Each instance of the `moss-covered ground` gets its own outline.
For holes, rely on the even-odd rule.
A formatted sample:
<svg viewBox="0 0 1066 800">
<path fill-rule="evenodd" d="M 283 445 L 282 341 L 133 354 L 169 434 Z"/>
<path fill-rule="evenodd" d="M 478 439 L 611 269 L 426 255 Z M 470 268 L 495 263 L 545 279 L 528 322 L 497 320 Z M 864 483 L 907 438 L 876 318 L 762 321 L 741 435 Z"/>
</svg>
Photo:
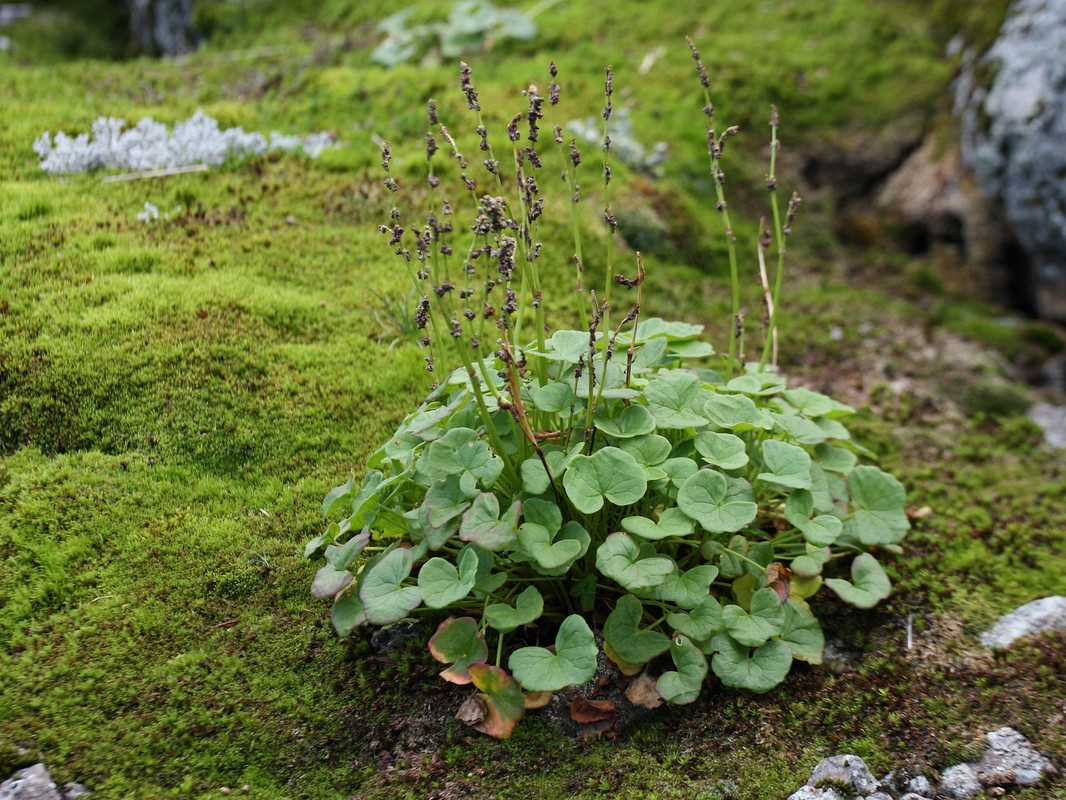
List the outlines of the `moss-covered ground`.
<svg viewBox="0 0 1066 800">
<path fill-rule="evenodd" d="M 208 797 L 247 784 L 252 798 L 439 797 L 779 798 L 796 788 L 825 754 L 856 752 L 880 772 L 910 760 L 934 770 L 980 755 L 985 731 L 1012 724 L 1060 764 L 1066 755 L 1064 638 L 1047 636 L 993 658 L 974 639 L 998 615 L 1039 596 L 1066 593 L 1066 464 L 1015 411 L 1027 390 L 1010 386 L 1008 402 L 981 401 L 982 375 L 956 375 L 977 397 L 957 414 L 958 385 L 919 363 L 915 351 L 944 330 L 1015 359 L 1063 346 L 1050 328 L 995 323 L 1001 312 L 947 295 L 931 266 L 884 247 L 850 250 L 829 234 L 829 201 L 811 197 L 796 232 L 783 319 L 783 361 L 797 379 L 859 399 L 863 438 L 908 486 L 912 508 L 929 507 L 891 568 L 897 591 L 872 613 L 830 609 L 827 625 L 836 644 L 857 656 L 848 667 L 797 669 L 779 689 L 759 698 L 710 687 L 695 705 L 649 717 L 617 741 L 575 745 L 532 716 L 504 744 L 476 736 L 451 718 L 465 692 L 442 683 L 420 645 L 382 655 L 363 636 L 337 641 L 325 605 L 307 594 L 316 566 L 301 559 L 302 544 L 321 530 L 321 496 L 361 464 L 426 390 L 420 354 L 402 333 L 405 279 L 375 227 L 388 213 L 375 140 L 390 138 L 404 182 L 420 171 L 424 100 L 435 95 L 453 129 L 471 131 L 454 64 L 380 68 L 367 59 L 385 4 L 205 0 L 196 5 L 207 46 L 186 61 L 117 61 L 106 13 L 93 29 L 89 4 L 49 3 L 7 32 L 21 47 L 0 59 L 0 509 L 0 774 L 43 758 L 58 781 L 81 780 L 101 798 Z M 672 147 L 664 178 L 651 180 L 616 165 L 618 203 L 656 208 L 647 310 L 704 323 L 719 342 L 728 326 L 720 225 L 709 199 L 700 94 L 683 35 L 698 39 L 711 72 L 720 119 L 745 127 L 729 163 L 731 200 L 757 220 L 769 103 L 781 106 L 786 148 L 818 144 L 905 119 L 928 125 L 942 113 L 952 64 L 942 56 L 944 42 L 963 24 L 979 39 L 995 28 L 1004 4 L 989 1 L 959 14 L 952 4 L 780 1 L 746 4 L 570 1 L 543 13 L 539 38 L 470 55 L 486 114 L 498 129 L 524 104 L 516 89 L 545 79 L 548 58 L 559 62 L 566 119 L 598 113 L 604 64 L 616 67 L 616 104 L 630 106 L 638 138 Z M 30 145 L 42 131 L 84 132 L 98 115 L 179 121 L 199 109 L 247 130 L 335 131 L 342 145 L 319 158 L 261 157 L 190 175 L 105 185 L 96 174 L 59 178 L 41 173 Z M 549 212 L 544 241 L 568 253 L 566 218 Z M 1013 796 L 1064 796 L 1066 778 Z M 585 204 L 587 243 L 598 238 L 596 202 Z M 147 200 L 164 216 L 148 224 L 135 218 Z M 604 268 L 589 245 L 590 282 Z"/>
</svg>

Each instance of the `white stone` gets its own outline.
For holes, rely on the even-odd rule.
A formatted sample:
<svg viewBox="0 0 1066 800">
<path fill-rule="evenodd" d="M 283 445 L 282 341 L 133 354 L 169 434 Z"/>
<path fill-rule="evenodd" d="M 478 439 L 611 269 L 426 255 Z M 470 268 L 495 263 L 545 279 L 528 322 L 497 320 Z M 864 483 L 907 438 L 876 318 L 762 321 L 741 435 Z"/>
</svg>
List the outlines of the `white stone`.
<svg viewBox="0 0 1066 800">
<path fill-rule="evenodd" d="M 18 771 L 9 779 L 0 784 L 0 800 L 62 800 L 55 784 L 43 763 L 38 763 L 28 768 Z"/>
<path fill-rule="evenodd" d="M 967 800 L 974 797 L 982 791 L 982 786 L 973 765 L 966 763 L 951 767 L 942 773 L 939 789 L 939 794 L 958 800 Z"/>
<path fill-rule="evenodd" d="M 1066 448 L 1066 407 L 1042 403 L 1036 403 L 1028 411 L 1029 418 L 1043 430 L 1045 441 L 1054 448 Z"/>
<path fill-rule="evenodd" d="M 989 630 L 981 634 L 981 642 L 987 649 L 1000 649 L 1010 647 L 1018 638 L 1050 631 L 1066 631 L 1066 596 L 1050 596 L 1033 601 L 1000 618 Z"/>
<path fill-rule="evenodd" d="M 991 746 L 976 767 L 977 774 L 986 779 L 1004 776 L 1011 779 L 1007 782 L 1023 786 L 1033 786 L 1041 781 L 1045 773 L 1052 772 L 1054 768 L 1050 761 L 1033 748 L 1024 735 L 1009 727 L 1004 727 L 985 735 Z"/>
<path fill-rule="evenodd" d="M 788 800 L 845 800 L 835 789 L 824 789 L 808 786 L 804 786 L 788 797 Z"/>
</svg>

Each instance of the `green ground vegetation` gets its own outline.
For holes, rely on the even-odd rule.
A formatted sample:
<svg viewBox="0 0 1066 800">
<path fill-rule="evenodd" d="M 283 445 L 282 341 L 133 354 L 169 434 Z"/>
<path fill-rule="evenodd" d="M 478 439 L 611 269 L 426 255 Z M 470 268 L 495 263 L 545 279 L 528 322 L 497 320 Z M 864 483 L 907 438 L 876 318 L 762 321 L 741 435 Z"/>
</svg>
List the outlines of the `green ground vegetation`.
<svg viewBox="0 0 1066 800">
<path fill-rule="evenodd" d="M 920 394 L 889 388 L 885 370 L 866 380 L 857 432 L 908 487 L 913 508 L 930 507 L 889 569 L 897 592 L 873 612 L 829 614 L 830 638 L 858 657 L 850 667 L 799 669 L 777 690 L 758 698 L 709 687 L 697 704 L 638 722 L 620 741 L 574 745 L 534 716 L 504 744 L 473 735 L 451 717 L 466 693 L 442 683 L 421 642 L 384 655 L 360 635 L 340 643 L 329 625 L 328 606 L 307 593 L 316 565 L 300 559 L 302 544 L 321 530 L 320 497 L 354 470 L 417 402 L 427 385 L 418 349 L 404 335 L 406 280 L 375 226 L 389 213 L 375 140 L 391 139 L 399 178 L 410 185 L 421 168 L 424 101 L 435 95 L 456 129 L 469 130 L 455 64 L 373 67 L 374 21 L 392 11 L 367 3 L 203 0 L 197 18 L 209 38 L 203 51 L 181 62 L 111 61 L 113 46 L 59 2 L 7 31 L 21 48 L 1 56 L 0 127 L 0 774 L 44 758 L 58 781 L 80 780 L 102 798 L 210 797 L 247 783 L 256 798 L 408 797 L 778 798 L 793 790 L 825 754 L 854 751 L 882 772 L 908 758 L 935 770 L 980 753 L 982 733 L 1008 723 L 1020 729 L 1046 754 L 1063 758 L 1063 640 L 1049 635 L 996 658 L 978 652 L 973 637 L 999 614 L 1035 597 L 1066 592 L 1066 466 L 1012 406 L 948 415 L 938 400 L 955 386 Z M 614 63 L 619 102 L 630 106 L 638 139 L 669 142 L 672 155 L 660 180 L 616 168 L 618 205 L 656 209 L 645 308 L 653 314 L 704 323 L 719 343 L 728 327 L 727 272 L 706 169 L 699 86 L 682 36 L 694 36 L 711 71 L 721 120 L 745 127 L 727 168 L 735 206 L 758 219 L 769 103 L 780 105 L 786 147 L 801 148 L 865 126 L 880 127 L 922 108 L 938 114 L 952 67 L 941 55 L 947 27 L 981 24 L 914 2 L 771 2 L 754 5 L 654 2 L 605 4 L 573 1 L 543 14 L 539 38 L 470 56 L 488 117 L 499 129 L 523 104 L 515 89 L 546 78 L 548 58 L 558 60 L 568 118 L 598 113 L 604 64 Z M 916 330 L 951 329 L 997 347 L 1008 357 L 1062 346 L 1045 328 L 985 325 L 990 310 L 970 303 L 963 314 L 923 266 L 885 249 L 855 252 L 828 234 L 829 203 L 812 196 L 798 227 L 782 315 L 783 361 L 796 378 L 833 390 L 864 384 L 862 353 L 871 339 L 896 372 L 908 373 Z M 258 157 L 193 175 L 103 185 L 98 174 L 56 178 L 40 172 L 30 145 L 43 130 L 81 132 L 99 115 L 179 121 L 199 109 L 248 130 L 335 131 L 342 145 L 319 158 Z M 589 243 L 602 236 L 592 190 L 581 221 Z M 558 213 L 544 240 L 567 250 L 568 224 Z M 1066 790 L 1063 777 L 1017 797 L 1046 797 Z M 145 201 L 159 206 L 159 221 L 138 221 Z M 913 614 L 915 648 L 906 651 L 903 628 Z M 569 281 L 563 264 L 550 286 Z"/>
</svg>

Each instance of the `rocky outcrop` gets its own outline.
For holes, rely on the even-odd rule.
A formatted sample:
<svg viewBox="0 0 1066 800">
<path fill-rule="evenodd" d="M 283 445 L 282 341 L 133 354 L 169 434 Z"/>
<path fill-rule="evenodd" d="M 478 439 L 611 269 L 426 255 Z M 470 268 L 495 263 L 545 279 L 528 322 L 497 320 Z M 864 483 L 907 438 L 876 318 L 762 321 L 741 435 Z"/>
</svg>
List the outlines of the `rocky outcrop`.
<svg viewBox="0 0 1066 800">
<path fill-rule="evenodd" d="M 68 782 L 60 792 L 43 763 L 39 763 L 25 769 L 20 770 L 7 780 L 0 783 L 0 800 L 75 800 L 89 794 L 88 790 L 80 784 Z"/>
<path fill-rule="evenodd" d="M 958 246 L 963 252 L 968 270 L 972 278 L 969 290 L 979 295 L 1015 306 L 1027 306 L 1029 292 L 1024 283 L 1027 267 L 1011 233 L 1004 224 L 1002 209 L 981 190 L 970 171 L 964 166 L 959 145 L 944 146 L 934 137 L 928 137 L 885 182 L 876 196 L 876 205 L 887 217 L 889 223 L 900 229 L 911 250 L 922 253 L 936 242 Z"/>
<path fill-rule="evenodd" d="M 1002 795 L 1005 787 L 1038 785 L 1046 775 L 1057 772 L 1051 762 L 1032 747 L 1022 734 L 1008 726 L 986 734 L 990 745 L 980 762 L 953 765 L 941 773 L 939 782 L 931 781 L 919 769 L 908 767 L 894 770 L 879 780 L 874 777 L 860 757 L 848 754 L 823 759 L 815 768 L 806 784 L 790 796 L 788 800 L 925 800 L 935 797 L 968 800 L 985 791 L 994 796 Z"/>
<path fill-rule="evenodd" d="M 1028 269 L 1022 277 L 1035 312 L 1045 318 L 1066 321 L 1066 112 L 1066 20 L 1066 0 L 1015 0 L 997 41 L 979 60 L 970 56 L 957 85 L 956 110 L 962 120 L 962 158 L 973 169 L 983 193 L 1003 206 L 1004 220 L 1028 257 Z M 983 85 L 977 75 L 995 73 L 990 83 Z"/>
</svg>

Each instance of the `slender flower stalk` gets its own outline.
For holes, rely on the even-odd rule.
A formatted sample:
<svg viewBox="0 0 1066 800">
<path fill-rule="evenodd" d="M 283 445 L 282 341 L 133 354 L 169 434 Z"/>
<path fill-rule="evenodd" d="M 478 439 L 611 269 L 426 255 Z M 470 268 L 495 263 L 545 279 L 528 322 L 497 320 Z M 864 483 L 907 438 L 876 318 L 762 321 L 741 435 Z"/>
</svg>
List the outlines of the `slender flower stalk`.
<svg viewBox="0 0 1066 800">
<path fill-rule="evenodd" d="M 720 212 L 723 222 L 729 261 L 732 292 L 732 331 L 728 341 L 727 374 L 732 375 L 737 365 L 737 347 L 740 336 L 735 329 L 739 328 L 742 335 L 742 319 L 740 311 L 740 295 L 739 272 L 736 251 L 736 238 L 730 219 L 724 191 L 725 175 L 720 166 L 720 160 L 727 139 L 739 132 L 739 128 L 731 125 L 719 137 L 711 126 L 707 128 L 707 143 L 710 162 L 710 173 L 716 194 L 716 209 Z M 708 119 L 713 119 L 714 109 L 710 94 L 710 83 L 709 76 L 698 51 L 691 38 L 686 37 L 692 57 L 696 64 L 700 82 L 703 89 L 705 104 L 703 110 Z"/>
</svg>

